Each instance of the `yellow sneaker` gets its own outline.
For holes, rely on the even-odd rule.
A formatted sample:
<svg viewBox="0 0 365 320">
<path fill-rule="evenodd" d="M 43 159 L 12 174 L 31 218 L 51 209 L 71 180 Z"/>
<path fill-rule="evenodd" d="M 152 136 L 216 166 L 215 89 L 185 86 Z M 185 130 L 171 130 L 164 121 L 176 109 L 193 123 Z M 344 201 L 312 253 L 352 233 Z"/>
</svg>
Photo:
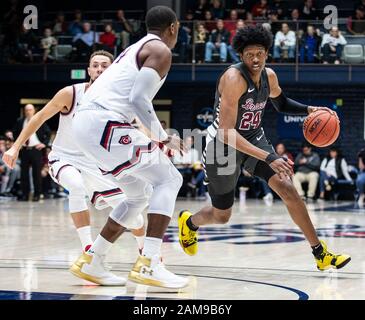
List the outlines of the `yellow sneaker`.
<svg viewBox="0 0 365 320">
<path fill-rule="evenodd" d="M 315 257 L 316 262 L 317 264 L 317 268 L 321 271 L 331 268 L 339 269 L 343 267 L 349 262 L 350 262 L 351 258 L 349 255 L 342 254 L 336 255 L 328 251 L 326 243 L 322 240 L 320 242 L 323 248 L 323 252 L 321 253 L 319 257 Z"/>
<path fill-rule="evenodd" d="M 187 219 L 193 214 L 189 211 L 185 210 L 180 212 L 178 220 L 179 234 L 179 242 L 183 250 L 186 254 L 191 255 L 191 256 L 196 254 L 198 250 L 198 231 L 194 231 L 189 228 L 186 223 Z"/>
</svg>

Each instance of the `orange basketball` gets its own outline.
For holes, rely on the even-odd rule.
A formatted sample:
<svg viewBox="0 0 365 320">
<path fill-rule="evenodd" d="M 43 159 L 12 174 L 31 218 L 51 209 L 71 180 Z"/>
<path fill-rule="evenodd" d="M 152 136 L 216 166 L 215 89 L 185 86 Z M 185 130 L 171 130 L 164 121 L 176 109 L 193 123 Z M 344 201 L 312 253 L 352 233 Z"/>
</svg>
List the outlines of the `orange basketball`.
<svg viewBox="0 0 365 320">
<path fill-rule="evenodd" d="M 330 145 L 334 143 L 337 139 L 339 135 L 340 131 L 340 122 L 336 116 L 328 111 L 324 110 L 320 110 L 311 113 L 307 116 L 303 124 L 303 130 L 304 136 L 308 142 L 315 146 L 320 147 L 325 147 Z"/>
</svg>

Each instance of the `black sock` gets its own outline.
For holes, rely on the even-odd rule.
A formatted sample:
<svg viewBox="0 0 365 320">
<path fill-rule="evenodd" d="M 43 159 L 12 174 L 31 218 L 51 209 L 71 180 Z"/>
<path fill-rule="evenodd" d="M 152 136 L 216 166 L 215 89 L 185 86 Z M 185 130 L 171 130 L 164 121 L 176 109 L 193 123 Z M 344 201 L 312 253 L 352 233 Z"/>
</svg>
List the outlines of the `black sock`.
<svg viewBox="0 0 365 320">
<path fill-rule="evenodd" d="M 323 252 L 323 248 L 321 243 L 318 244 L 318 245 L 310 247 L 312 248 L 312 254 L 316 257 L 317 257 Z"/>
<path fill-rule="evenodd" d="M 191 216 L 187 219 L 186 223 L 189 228 L 194 231 L 196 231 L 200 228 L 199 227 L 194 225 L 191 220 Z"/>
</svg>

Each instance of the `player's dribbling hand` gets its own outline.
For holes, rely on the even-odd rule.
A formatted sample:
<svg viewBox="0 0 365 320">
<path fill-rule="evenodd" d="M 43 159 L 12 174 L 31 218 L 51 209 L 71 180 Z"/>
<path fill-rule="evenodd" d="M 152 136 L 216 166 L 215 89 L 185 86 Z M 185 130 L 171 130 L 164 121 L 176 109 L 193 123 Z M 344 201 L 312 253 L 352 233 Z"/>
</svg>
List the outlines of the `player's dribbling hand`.
<svg viewBox="0 0 365 320">
<path fill-rule="evenodd" d="M 277 173 L 280 179 L 281 180 L 282 180 L 286 177 L 288 179 L 289 179 L 294 175 L 293 168 L 294 163 L 289 159 L 285 159 L 281 157 L 282 158 L 277 159 L 269 164 L 272 169 L 273 169 L 275 173 Z"/>
<path fill-rule="evenodd" d="M 2 158 L 2 159 L 7 166 L 12 169 L 15 167 L 16 161 L 19 155 L 19 150 L 13 146 L 9 150 L 5 152 Z"/>
<path fill-rule="evenodd" d="M 314 112 L 319 111 L 321 110 L 326 111 L 336 116 L 338 120 L 338 116 L 336 112 L 327 107 L 313 106 L 309 106 L 308 109 L 308 114 L 310 114 Z"/>
<path fill-rule="evenodd" d="M 163 142 L 168 148 L 174 150 L 179 151 L 181 155 L 187 152 L 187 149 L 182 139 L 180 139 L 180 137 L 176 135 L 169 135 L 168 139 L 167 140 Z"/>
</svg>

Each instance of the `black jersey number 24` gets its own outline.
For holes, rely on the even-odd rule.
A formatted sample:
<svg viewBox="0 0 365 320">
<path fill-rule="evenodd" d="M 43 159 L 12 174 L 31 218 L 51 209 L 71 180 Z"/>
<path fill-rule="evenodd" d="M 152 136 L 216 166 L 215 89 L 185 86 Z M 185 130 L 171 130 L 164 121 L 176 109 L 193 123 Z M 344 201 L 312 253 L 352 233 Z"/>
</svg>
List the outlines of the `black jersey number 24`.
<svg viewBox="0 0 365 320">
<path fill-rule="evenodd" d="M 250 111 L 251 112 L 245 112 L 242 117 L 239 129 L 242 130 L 247 130 L 256 129 L 260 126 L 261 120 L 262 111 L 259 111 L 255 113 Z"/>
</svg>

